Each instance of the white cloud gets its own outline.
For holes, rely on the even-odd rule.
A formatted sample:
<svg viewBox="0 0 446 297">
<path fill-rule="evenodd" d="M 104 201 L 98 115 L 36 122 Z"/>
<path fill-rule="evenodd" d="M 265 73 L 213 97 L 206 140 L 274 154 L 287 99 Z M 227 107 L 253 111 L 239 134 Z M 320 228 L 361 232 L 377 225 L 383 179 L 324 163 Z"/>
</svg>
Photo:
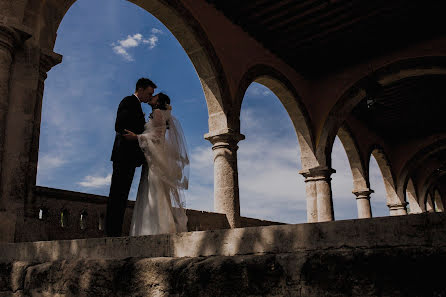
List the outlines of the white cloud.
<svg viewBox="0 0 446 297">
<path fill-rule="evenodd" d="M 134 60 L 122 46 L 114 46 L 113 49 L 115 53 L 123 57 L 125 60 L 130 61 L 134 61 Z"/>
<path fill-rule="evenodd" d="M 161 30 L 154 28 L 151 30 L 152 34 L 149 38 L 145 39 L 141 33 L 137 33 L 132 36 L 128 35 L 126 39 L 120 40 L 116 43 L 111 44 L 115 53 L 121 56 L 128 61 L 134 61 L 134 58 L 129 54 L 128 49 L 138 47 L 141 43 L 149 45 L 149 49 L 155 48 L 158 44 L 159 38 L 154 34 L 161 34 L 162 32 Z"/>
<path fill-rule="evenodd" d="M 153 35 L 148 39 L 143 41 L 144 43 L 149 44 L 149 49 L 152 49 L 157 45 L 158 41 L 158 37 L 154 35 Z"/>
<path fill-rule="evenodd" d="M 138 33 L 132 36 L 128 35 L 127 39 L 119 41 L 119 43 L 122 47 L 127 48 L 135 47 L 138 46 L 142 39 L 142 35 Z"/>
<path fill-rule="evenodd" d="M 142 39 L 143 39 L 141 34 L 137 33 L 132 36 L 128 35 L 126 39 L 118 41 L 118 42 L 117 46 L 115 43 L 112 44 L 114 52 L 119 55 L 121 55 L 125 59 L 129 61 L 133 61 L 134 60 L 131 56 L 127 51 L 127 49 L 131 48 L 136 47 L 141 43 Z"/>
<path fill-rule="evenodd" d="M 81 186 L 88 188 L 96 188 L 103 187 L 111 184 L 111 174 L 108 174 L 108 175 L 104 177 L 100 176 L 86 176 L 83 181 L 78 183 Z"/>
<path fill-rule="evenodd" d="M 66 160 L 62 158 L 59 156 L 54 156 L 47 154 L 44 155 L 39 157 L 38 164 L 38 171 L 45 171 L 57 168 L 61 166 L 66 163 Z"/>
<path fill-rule="evenodd" d="M 159 29 L 155 28 L 152 28 L 151 32 L 154 34 L 163 34 L 163 31 Z"/>
</svg>

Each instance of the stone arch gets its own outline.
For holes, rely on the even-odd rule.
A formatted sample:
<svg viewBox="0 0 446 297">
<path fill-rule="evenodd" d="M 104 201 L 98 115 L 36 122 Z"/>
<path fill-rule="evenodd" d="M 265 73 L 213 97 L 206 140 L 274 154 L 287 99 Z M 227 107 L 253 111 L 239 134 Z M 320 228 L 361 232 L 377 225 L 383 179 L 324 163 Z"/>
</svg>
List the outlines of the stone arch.
<svg viewBox="0 0 446 297">
<path fill-rule="evenodd" d="M 446 57 L 440 57 L 420 57 L 402 60 L 394 62 L 368 74 L 351 85 L 339 98 L 331 109 L 325 121 L 318 139 L 319 140 L 316 149 L 316 157 L 321 165 L 330 167 L 331 163 L 331 151 L 337 132 L 357 104 L 369 94 L 374 92 L 376 89 L 407 78 L 429 75 L 446 75 Z"/>
<path fill-rule="evenodd" d="M 392 210 L 397 207 L 399 211 L 403 206 L 405 210 L 405 204 L 404 197 L 400 197 L 397 195 L 395 177 L 390 163 L 386 153 L 383 148 L 375 145 L 371 149 L 369 156 L 368 164 L 370 164 L 370 159 L 372 155 L 377 162 L 379 168 L 381 172 L 384 182 L 386 193 L 386 201 L 389 208 L 390 208 L 391 214 L 403 214 L 398 212 L 393 212 Z"/>
<path fill-rule="evenodd" d="M 231 101 L 226 77 L 219 59 L 211 43 L 207 38 L 204 30 L 198 22 L 181 2 L 168 2 L 160 0 L 149 0 L 145 1 L 129 0 L 131 2 L 145 10 L 151 14 L 166 26 L 175 37 L 183 48 L 190 59 L 199 77 L 204 93 L 208 110 L 209 120 L 209 132 L 214 132 L 232 128 L 226 116 L 231 109 Z M 39 36 L 38 45 L 43 49 L 52 49 L 55 43 L 57 34 L 57 30 L 63 18 L 69 9 L 77 0 L 67 0 L 56 4 L 54 1 L 46 1 L 40 9 L 40 19 L 39 23 L 40 27 L 35 30 Z M 29 18 L 35 18 L 36 16 L 27 14 Z M 27 22 L 32 23 L 32 20 L 26 20 Z"/>
<path fill-rule="evenodd" d="M 422 164 L 432 156 L 442 150 L 446 150 L 446 139 L 435 139 L 435 140 L 421 149 L 410 158 L 404 165 L 402 169 L 399 174 L 398 178 L 397 191 L 400 196 L 405 194 L 408 183 L 415 170 Z M 421 189 L 418 189 L 418 203 L 423 210 L 424 211 L 423 207 L 424 203 L 424 198 L 421 192 Z"/>
<path fill-rule="evenodd" d="M 446 172 L 443 172 L 439 173 L 433 172 L 428 178 L 422 186 L 420 192 L 420 197 L 423 204 L 428 205 L 430 205 L 434 210 L 435 196 L 435 192 L 438 191 L 435 187 L 436 187 L 437 183 L 442 177 L 446 175 Z M 425 210 L 429 211 L 429 208 Z"/>
<path fill-rule="evenodd" d="M 426 210 L 426 212 L 435 212 L 434 199 L 433 201 L 431 193 L 427 192 L 426 193 L 424 201 L 425 206 Z"/>
<path fill-rule="evenodd" d="M 434 203 L 438 212 L 444 212 L 444 206 L 442 198 L 439 190 L 438 189 L 434 189 Z"/>
<path fill-rule="evenodd" d="M 412 179 L 410 178 L 408 181 L 405 193 L 406 197 L 406 199 L 409 205 L 410 213 L 414 214 L 415 213 L 420 213 L 425 211 L 424 204 L 420 203 L 418 198 L 417 191 Z"/>
<path fill-rule="evenodd" d="M 353 181 L 353 191 L 363 191 L 370 188 L 370 183 L 369 178 L 368 167 L 364 166 L 364 162 L 360 152 L 359 147 L 350 130 L 346 124 L 343 124 L 340 128 L 337 134 L 346 152 L 349 162 L 352 173 Z"/>
<path fill-rule="evenodd" d="M 296 133 L 301 151 L 301 159 L 302 169 L 316 167 L 317 163 L 314 152 L 314 141 L 308 114 L 304 105 L 301 101 L 297 91 L 289 80 L 280 72 L 274 68 L 267 65 L 256 65 L 246 71 L 241 80 L 238 87 L 234 102 L 236 102 L 236 114 L 234 114 L 234 118 L 239 128 L 240 124 L 240 113 L 243 100 L 247 88 L 254 82 L 261 84 L 271 90 L 279 99 L 290 117 Z"/>
</svg>

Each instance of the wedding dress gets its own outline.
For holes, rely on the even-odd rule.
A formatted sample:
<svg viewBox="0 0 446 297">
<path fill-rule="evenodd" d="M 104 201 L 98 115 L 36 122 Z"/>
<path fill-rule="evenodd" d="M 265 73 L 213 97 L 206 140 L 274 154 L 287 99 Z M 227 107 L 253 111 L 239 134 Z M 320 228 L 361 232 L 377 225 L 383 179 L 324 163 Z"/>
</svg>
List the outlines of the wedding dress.
<svg viewBox="0 0 446 297">
<path fill-rule="evenodd" d="M 138 136 L 138 141 L 147 161 L 143 166 L 131 223 L 130 236 L 183 232 L 187 232 L 187 217 L 185 211 L 185 202 L 183 190 L 188 189 L 188 178 L 189 162 L 184 135 L 177 119 L 172 115 L 170 110 L 154 109 L 150 120 L 146 123 L 144 132 Z"/>
</svg>

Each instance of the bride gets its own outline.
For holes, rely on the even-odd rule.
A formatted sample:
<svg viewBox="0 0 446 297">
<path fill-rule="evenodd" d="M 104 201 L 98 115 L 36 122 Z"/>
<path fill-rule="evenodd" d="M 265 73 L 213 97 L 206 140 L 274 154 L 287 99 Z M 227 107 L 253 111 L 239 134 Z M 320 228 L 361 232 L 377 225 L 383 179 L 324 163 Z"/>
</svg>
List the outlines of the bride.
<svg viewBox="0 0 446 297">
<path fill-rule="evenodd" d="M 130 135 L 136 137 L 147 161 L 143 166 L 131 223 L 130 236 L 148 235 L 168 233 L 187 232 L 187 218 L 184 207 L 185 203 L 183 191 L 188 188 L 188 177 L 189 163 L 184 135 L 179 122 L 171 113 L 170 98 L 163 93 L 159 93 L 148 102 L 152 107 L 152 113 L 149 120 L 145 125 L 145 131 L 141 134 L 137 135 L 130 131 L 125 131 Z"/>
</svg>

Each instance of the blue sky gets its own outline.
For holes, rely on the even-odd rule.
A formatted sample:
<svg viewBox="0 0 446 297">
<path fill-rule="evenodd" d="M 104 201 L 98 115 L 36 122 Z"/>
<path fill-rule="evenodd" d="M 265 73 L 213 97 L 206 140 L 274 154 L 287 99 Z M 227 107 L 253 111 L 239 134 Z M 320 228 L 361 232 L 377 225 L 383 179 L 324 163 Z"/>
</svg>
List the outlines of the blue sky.
<svg viewBox="0 0 446 297">
<path fill-rule="evenodd" d="M 211 144 L 202 138 L 208 132 L 207 110 L 202 88 L 195 70 L 188 57 L 174 36 L 152 15 L 135 5 L 123 0 L 78 0 L 70 9 L 60 25 L 54 51 L 63 55 L 63 62 L 48 73 L 44 92 L 37 185 L 108 196 L 112 165 L 110 158 L 114 137 L 114 125 L 116 110 L 121 99 L 134 91 L 135 82 L 141 77 L 150 77 L 158 86 L 157 90 L 167 93 L 172 99 L 173 113 L 181 122 L 188 142 L 191 165 L 190 189 L 186 192 L 187 208 L 213 211 L 213 174 Z M 254 83 L 247 90 L 242 107 L 241 128 L 247 139 L 239 143 L 239 175 L 241 214 L 246 216 L 290 223 L 306 222 L 305 186 L 303 177 L 298 174 L 300 167 L 300 154 L 297 138 L 288 115 L 278 99 L 265 87 Z M 352 178 L 345 151 L 337 138 L 333 150 L 333 167 L 338 171 L 333 176 L 333 193 L 336 219 L 357 218 L 356 202 L 352 193 Z M 371 166 L 371 186 L 375 191 L 371 199 L 374 216 L 385 216 L 389 213 L 385 203 L 384 185 L 376 162 L 372 157 Z M 135 200 L 139 170 L 137 170 L 129 198 Z M 148 116 L 150 108 L 144 104 L 143 109 Z"/>
</svg>

